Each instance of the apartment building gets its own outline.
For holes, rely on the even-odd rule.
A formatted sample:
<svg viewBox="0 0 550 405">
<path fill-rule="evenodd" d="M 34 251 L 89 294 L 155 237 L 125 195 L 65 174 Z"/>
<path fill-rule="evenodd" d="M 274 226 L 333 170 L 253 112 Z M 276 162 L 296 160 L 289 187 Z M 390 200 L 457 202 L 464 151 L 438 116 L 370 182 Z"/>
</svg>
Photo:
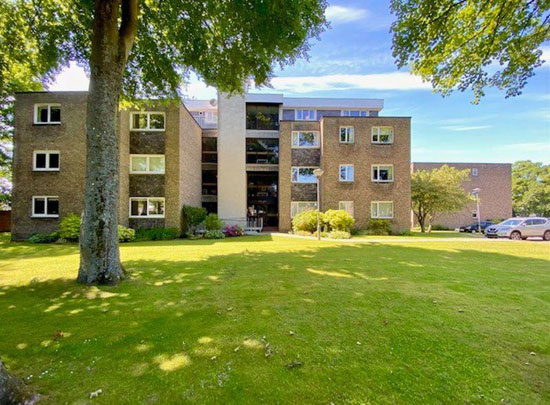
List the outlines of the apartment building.
<svg viewBox="0 0 550 405">
<path fill-rule="evenodd" d="M 477 188 L 478 192 L 480 207 L 480 220 L 485 221 L 495 219 L 504 219 L 512 216 L 512 185 L 511 177 L 512 165 L 508 163 L 442 163 L 414 162 L 412 165 L 412 171 L 425 170 L 431 170 L 446 165 L 461 170 L 468 170 L 470 174 L 469 179 L 461 185 L 467 193 L 473 193 Z M 454 229 L 461 226 L 472 224 L 477 222 L 477 204 L 474 202 L 467 205 L 463 210 L 456 212 L 439 214 L 433 223 Z M 416 223 L 415 218 L 413 217 L 413 225 Z"/>
<path fill-rule="evenodd" d="M 203 206 L 211 212 L 217 212 L 225 222 L 284 231 L 290 230 L 292 217 L 301 211 L 317 207 L 317 197 L 320 192 L 321 209 L 345 209 L 355 217 L 358 226 L 365 226 L 370 218 L 388 218 L 395 230 L 404 230 L 410 227 L 410 117 L 382 117 L 383 99 L 363 99 L 292 98 L 277 94 L 245 94 L 229 96 L 222 93 L 214 100 L 192 100 L 169 104 L 151 102 L 144 111 L 124 110 L 119 113 L 119 140 L 120 178 L 119 223 L 136 228 L 157 226 L 180 227 L 182 205 Z M 14 175 L 12 238 L 22 239 L 38 232 L 50 232 L 56 230 L 63 215 L 82 212 L 84 193 L 86 92 L 33 92 L 17 94 L 15 110 Z M 313 172 L 317 167 L 324 171 L 319 188 Z"/>
</svg>

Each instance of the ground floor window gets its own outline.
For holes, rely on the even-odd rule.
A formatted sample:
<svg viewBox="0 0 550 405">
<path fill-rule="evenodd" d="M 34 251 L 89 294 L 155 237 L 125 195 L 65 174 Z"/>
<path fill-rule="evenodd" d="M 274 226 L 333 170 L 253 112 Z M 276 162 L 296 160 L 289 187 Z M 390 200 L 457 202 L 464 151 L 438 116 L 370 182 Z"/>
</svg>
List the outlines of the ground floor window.
<svg viewBox="0 0 550 405">
<path fill-rule="evenodd" d="M 371 218 L 388 219 L 393 218 L 393 201 L 371 201 Z"/>
<path fill-rule="evenodd" d="M 291 203 L 291 218 L 303 212 L 307 211 L 316 210 L 317 208 L 317 202 L 313 201 L 294 201 L 292 202 Z"/>
<path fill-rule="evenodd" d="M 32 199 L 32 217 L 55 218 L 59 217 L 59 198 L 56 196 L 34 196 Z"/>
<path fill-rule="evenodd" d="M 354 202 L 352 201 L 340 201 L 339 204 L 339 210 L 343 210 L 347 212 L 352 216 L 354 216 Z"/>
<path fill-rule="evenodd" d="M 130 218 L 164 218 L 165 214 L 165 199 L 160 197 L 131 197 L 130 200 Z"/>
</svg>

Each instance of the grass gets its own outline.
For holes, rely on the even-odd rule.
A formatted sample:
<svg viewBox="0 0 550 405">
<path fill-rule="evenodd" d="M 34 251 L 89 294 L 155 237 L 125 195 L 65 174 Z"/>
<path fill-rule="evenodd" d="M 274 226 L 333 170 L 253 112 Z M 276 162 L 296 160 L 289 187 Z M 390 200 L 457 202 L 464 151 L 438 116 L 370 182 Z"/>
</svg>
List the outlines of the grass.
<svg viewBox="0 0 550 405">
<path fill-rule="evenodd" d="M 391 239 L 414 238 L 462 238 L 475 239 L 484 238 L 484 236 L 480 234 L 476 234 L 463 232 L 451 231 L 434 231 L 422 233 L 421 231 L 417 230 L 413 230 L 410 235 L 353 235 L 352 237 L 355 239 Z"/>
<path fill-rule="evenodd" d="M 132 277 L 117 287 L 80 286 L 74 282 L 78 264 L 77 246 L 13 244 L 4 239 L 0 244 L 0 353 L 11 371 L 26 378 L 32 389 L 43 395 L 43 403 L 262 403 L 543 403 L 550 401 L 550 245 L 542 242 L 458 242 L 424 241 L 393 243 L 336 243 L 267 235 L 212 241 L 163 241 L 126 244 L 121 247 L 122 260 Z M 103 393 L 90 402 L 89 393 L 100 389 Z"/>
</svg>

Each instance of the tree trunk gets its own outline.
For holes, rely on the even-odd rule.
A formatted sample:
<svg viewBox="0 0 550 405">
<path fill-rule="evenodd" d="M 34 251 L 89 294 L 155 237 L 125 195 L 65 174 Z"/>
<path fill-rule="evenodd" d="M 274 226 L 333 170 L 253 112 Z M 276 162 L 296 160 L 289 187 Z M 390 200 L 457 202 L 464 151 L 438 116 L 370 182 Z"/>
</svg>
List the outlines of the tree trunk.
<svg viewBox="0 0 550 405">
<path fill-rule="evenodd" d="M 137 0 L 121 0 L 117 1 L 95 0 L 90 65 L 91 76 L 87 104 L 86 131 L 87 141 L 85 205 L 80 238 L 81 259 L 77 281 L 83 283 L 117 284 L 125 276 L 120 261 L 118 242 L 118 210 L 119 178 L 117 117 L 119 96 L 122 85 L 122 78 L 127 58 L 135 36 L 137 15 Z M 118 26 L 119 12 L 122 8 L 122 18 L 120 28 Z"/>
<path fill-rule="evenodd" d="M 9 374 L 0 357 L 0 404 L 4 405 L 21 404 L 34 404 L 39 399 L 39 395 L 32 395 L 27 388 L 22 380 Z"/>
</svg>

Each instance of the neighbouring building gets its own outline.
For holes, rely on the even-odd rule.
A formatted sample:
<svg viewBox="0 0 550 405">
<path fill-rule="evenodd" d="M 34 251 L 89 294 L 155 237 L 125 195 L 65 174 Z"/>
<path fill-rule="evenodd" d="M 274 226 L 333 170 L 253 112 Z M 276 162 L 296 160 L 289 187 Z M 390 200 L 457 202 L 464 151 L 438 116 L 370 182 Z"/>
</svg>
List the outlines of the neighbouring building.
<svg viewBox="0 0 550 405">
<path fill-rule="evenodd" d="M 209 212 L 216 212 L 227 223 L 236 223 L 248 227 L 290 230 L 292 217 L 303 210 L 315 208 L 319 191 L 322 210 L 343 208 L 355 217 L 358 226 L 365 226 L 370 218 L 387 218 L 395 231 L 410 229 L 410 117 L 382 117 L 383 99 L 296 98 L 275 94 L 245 94 L 233 96 L 220 94 L 216 100 L 186 100 L 182 103 L 151 103 L 144 111 L 122 110 L 119 115 L 119 147 L 120 171 L 119 223 L 136 228 L 159 226 L 180 228 L 182 205 L 204 206 Z M 17 94 L 15 106 L 14 171 L 12 239 L 23 239 L 35 233 L 51 232 L 57 229 L 61 218 L 71 213 L 79 213 L 83 210 L 86 142 L 85 138 L 86 92 L 31 92 Z M 324 171 L 318 191 L 313 171 L 317 167 Z"/>
<path fill-rule="evenodd" d="M 505 163 L 441 163 L 413 162 L 411 171 L 430 170 L 446 165 L 462 170 L 466 169 L 470 171 L 470 179 L 462 184 L 464 190 L 469 193 L 473 193 L 475 189 L 479 189 L 478 193 L 480 205 L 480 217 L 481 221 L 504 219 L 508 218 L 512 216 L 512 203 L 511 164 Z M 466 206 L 463 210 L 456 212 L 442 213 L 434 220 L 434 224 L 440 225 L 451 228 L 455 228 L 477 222 L 477 207 L 475 201 Z M 416 222 L 413 215 L 413 226 Z"/>
</svg>

